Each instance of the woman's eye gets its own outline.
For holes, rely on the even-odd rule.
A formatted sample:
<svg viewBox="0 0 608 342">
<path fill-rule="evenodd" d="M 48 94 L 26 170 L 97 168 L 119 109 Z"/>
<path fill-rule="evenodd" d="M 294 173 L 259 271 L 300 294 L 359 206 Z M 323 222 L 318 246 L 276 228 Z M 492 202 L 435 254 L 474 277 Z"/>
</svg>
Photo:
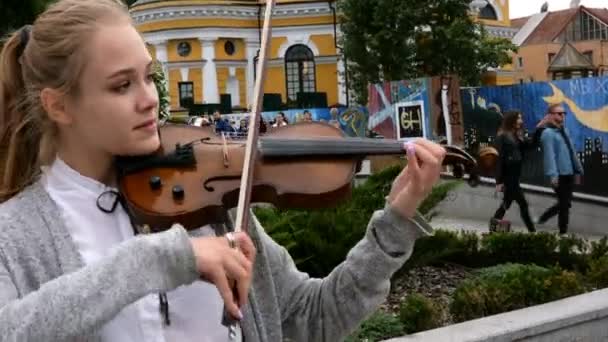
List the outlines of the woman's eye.
<svg viewBox="0 0 608 342">
<path fill-rule="evenodd" d="M 130 85 L 130 81 L 126 81 L 113 88 L 113 90 L 121 93 L 126 91 Z"/>
<path fill-rule="evenodd" d="M 147 76 L 147 80 L 152 82 L 153 80 L 154 82 L 154 74 L 152 73 L 148 75 Z"/>
</svg>

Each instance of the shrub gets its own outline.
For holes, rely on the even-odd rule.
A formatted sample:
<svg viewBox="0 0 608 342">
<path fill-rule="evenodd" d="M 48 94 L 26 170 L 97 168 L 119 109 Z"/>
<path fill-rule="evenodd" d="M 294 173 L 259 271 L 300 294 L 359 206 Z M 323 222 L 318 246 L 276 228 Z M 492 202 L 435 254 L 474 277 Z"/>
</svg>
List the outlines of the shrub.
<svg viewBox="0 0 608 342">
<path fill-rule="evenodd" d="M 393 166 L 373 175 L 362 185 L 354 188 L 350 199 L 334 208 L 315 210 L 281 210 L 274 208 L 258 208 L 254 209 L 256 215 L 271 237 L 288 250 L 295 261 L 299 269 L 315 277 L 322 277 L 330 273 L 337 265 L 343 261 L 350 250 L 364 235 L 373 212 L 384 207 L 385 199 L 389 192 L 393 181 L 401 170 L 401 166 Z M 457 182 L 446 182 L 435 187 L 431 193 L 421 206 L 421 212 L 426 213 L 448 194 L 446 188 L 453 188 Z"/>
<path fill-rule="evenodd" d="M 400 320 L 396 316 L 379 311 L 376 311 L 370 318 L 363 322 L 357 331 L 347 338 L 346 337 L 345 342 L 353 342 L 378 341 L 398 337 L 404 335 L 404 327 Z"/>
<path fill-rule="evenodd" d="M 591 259 L 590 264 L 589 270 L 587 274 L 587 278 L 592 285 L 596 288 L 604 288 L 608 287 L 608 256 L 604 255 L 598 259 Z"/>
<path fill-rule="evenodd" d="M 410 334 L 435 328 L 440 325 L 440 311 L 435 303 L 430 299 L 420 294 L 414 293 L 415 294 L 408 295 L 402 302 L 400 306 L 400 319 L 406 334 Z"/>
<path fill-rule="evenodd" d="M 549 269 L 535 265 L 524 265 L 510 263 L 482 269 L 476 277 L 465 281 L 456 289 L 450 306 L 450 310 L 456 322 L 468 320 L 518 309 L 547 302 L 582 293 L 585 289 L 579 276 L 575 273 L 556 268 Z"/>
<path fill-rule="evenodd" d="M 458 263 L 462 265 L 474 264 L 473 260 L 479 256 L 479 236 L 474 232 L 457 232 L 437 229 L 433 235 L 419 238 L 416 242 L 411 256 L 401 270 L 400 273 L 417 267 L 428 265 L 435 265 L 446 262 Z"/>
</svg>

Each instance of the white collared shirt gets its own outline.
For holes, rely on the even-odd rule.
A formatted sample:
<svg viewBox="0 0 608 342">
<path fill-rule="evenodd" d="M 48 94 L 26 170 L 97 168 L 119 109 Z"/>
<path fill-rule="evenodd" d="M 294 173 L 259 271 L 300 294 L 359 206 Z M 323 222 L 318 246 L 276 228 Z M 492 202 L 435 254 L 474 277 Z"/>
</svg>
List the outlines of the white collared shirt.
<svg viewBox="0 0 608 342">
<path fill-rule="evenodd" d="M 220 342 L 229 341 L 227 328 L 221 324 L 223 301 L 216 287 L 206 282 L 197 281 L 189 285 L 181 286 L 167 293 L 171 324 L 167 327 L 161 314 L 158 294 L 151 294 L 126 307 L 114 318 L 102 327 L 100 332 L 103 342 Z M 95 180 L 81 175 L 58 158 L 51 166 L 43 169 L 43 183 L 50 196 L 58 205 L 67 228 L 85 264 L 89 265 L 105 257 L 114 246 L 134 236 L 134 232 L 127 213 L 121 205 L 117 205 L 116 210 L 110 213 L 105 213 L 97 207 L 97 200 L 100 194 L 113 189 Z M 205 235 L 213 235 L 214 231 L 209 225 L 203 228 Z M 240 330 L 235 341 L 241 341 Z"/>
</svg>

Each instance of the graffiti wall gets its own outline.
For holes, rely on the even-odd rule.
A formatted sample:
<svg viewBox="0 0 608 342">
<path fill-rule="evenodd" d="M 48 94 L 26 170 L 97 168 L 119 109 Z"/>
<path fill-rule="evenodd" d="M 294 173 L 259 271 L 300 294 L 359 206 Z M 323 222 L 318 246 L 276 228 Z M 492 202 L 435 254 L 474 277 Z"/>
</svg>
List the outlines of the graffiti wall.
<svg viewBox="0 0 608 342">
<path fill-rule="evenodd" d="M 368 105 L 369 117 L 368 128 L 388 139 L 397 139 L 402 140 L 417 137 L 423 137 L 439 141 L 445 139 L 454 144 L 463 145 L 463 122 L 459 81 L 457 77 L 435 77 L 433 78 L 423 78 L 412 80 L 396 81 L 370 85 L 368 89 Z"/>
<path fill-rule="evenodd" d="M 600 77 L 546 82 L 539 82 L 508 86 L 461 89 L 461 98 L 464 115 L 464 139 L 465 147 L 474 154 L 481 148 L 492 143 L 502 118 L 501 113 L 514 110 L 522 112 L 526 130 L 530 135 L 534 130 L 536 125 L 544 116 L 550 103 L 563 103 L 567 113 L 565 123 L 585 170 L 584 183 L 578 187 L 576 191 L 604 197 L 608 197 L 608 182 L 600 182 L 602 176 L 608 174 L 608 77 Z M 546 180 L 543 174 L 542 151 L 536 150 L 527 156 L 523 172 L 523 181 L 534 185 L 547 186 Z"/>
</svg>

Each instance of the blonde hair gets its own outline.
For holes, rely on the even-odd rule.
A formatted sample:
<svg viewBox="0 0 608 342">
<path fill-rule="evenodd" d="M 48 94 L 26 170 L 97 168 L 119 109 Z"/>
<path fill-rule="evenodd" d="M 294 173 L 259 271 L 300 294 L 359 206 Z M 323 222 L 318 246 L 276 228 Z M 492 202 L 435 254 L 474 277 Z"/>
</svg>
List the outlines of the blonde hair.
<svg viewBox="0 0 608 342">
<path fill-rule="evenodd" d="M 85 44 L 101 23 L 120 20 L 131 20 L 127 8 L 120 0 L 60 0 L 50 6 L 37 18 L 32 26 L 26 26 L 10 35 L 4 44 L 0 57 L 0 171 L 0 202 L 5 201 L 35 181 L 40 173 L 40 166 L 50 161 L 56 154 L 56 128 L 43 109 L 40 97 L 43 88 L 53 88 L 64 94 L 77 95 L 79 85 L 79 77 L 85 65 L 84 48 Z"/>
</svg>

